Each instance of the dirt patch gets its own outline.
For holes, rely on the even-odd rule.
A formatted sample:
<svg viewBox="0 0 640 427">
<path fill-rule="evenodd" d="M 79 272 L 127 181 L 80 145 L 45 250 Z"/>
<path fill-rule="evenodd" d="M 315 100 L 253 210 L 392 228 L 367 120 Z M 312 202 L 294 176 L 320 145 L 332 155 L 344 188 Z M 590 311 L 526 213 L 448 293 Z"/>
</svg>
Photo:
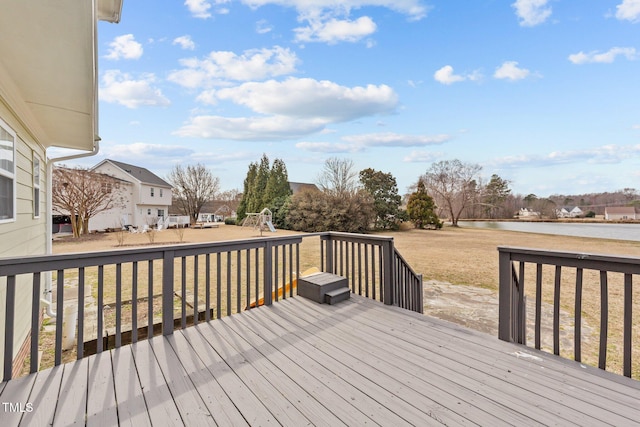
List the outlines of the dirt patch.
<svg viewBox="0 0 640 427">
<path fill-rule="evenodd" d="M 433 280 L 424 281 L 424 313 L 448 321 L 489 334 L 495 337 L 498 335 L 498 316 L 499 308 L 498 293 L 489 289 L 471 286 L 454 285 L 450 283 Z M 553 352 L 553 332 L 552 328 L 553 310 L 553 305 L 546 303 L 542 303 L 541 310 L 541 346 L 543 350 Z M 560 322 L 563 326 L 560 331 L 560 340 L 561 348 L 570 348 L 573 344 L 574 330 L 573 315 L 561 309 L 560 316 Z M 533 322 L 535 318 L 535 302 L 529 301 L 527 305 L 527 316 L 529 327 L 527 331 L 527 342 L 532 345 L 535 339 Z M 582 328 L 582 344 L 587 345 L 591 344 L 594 338 L 594 329 L 583 321 Z"/>
</svg>

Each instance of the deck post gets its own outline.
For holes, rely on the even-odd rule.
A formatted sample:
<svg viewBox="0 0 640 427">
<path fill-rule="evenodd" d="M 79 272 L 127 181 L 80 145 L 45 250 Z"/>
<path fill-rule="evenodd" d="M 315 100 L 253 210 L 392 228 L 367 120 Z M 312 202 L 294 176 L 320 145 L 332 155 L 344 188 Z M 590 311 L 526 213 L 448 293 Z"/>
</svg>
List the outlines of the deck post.
<svg viewBox="0 0 640 427">
<path fill-rule="evenodd" d="M 174 325 L 173 306 L 174 288 L 173 284 L 174 278 L 174 250 L 166 250 L 163 254 L 162 294 L 162 327 L 163 335 L 169 335 L 173 334 Z"/>
<path fill-rule="evenodd" d="M 264 249 L 263 275 L 264 279 L 264 304 L 268 306 L 272 304 L 273 300 L 273 264 L 272 266 L 273 258 L 273 245 L 271 241 L 266 241 Z"/>
<path fill-rule="evenodd" d="M 395 276 L 394 247 L 393 239 L 391 239 L 382 245 L 383 251 L 383 263 L 384 267 L 383 288 L 383 301 L 385 305 L 397 305 L 396 297 L 393 291 L 393 281 Z"/>
<path fill-rule="evenodd" d="M 511 264 L 511 257 L 509 252 L 505 251 L 501 248 L 498 248 L 499 252 L 499 324 L 498 335 L 499 339 L 510 342 L 514 341 L 512 326 L 512 298 L 513 286 Z"/>
<path fill-rule="evenodd" d="M 329 273 L 335 273 L 334 270 L 333 259 L 334 261 L 334 253 L 333 251 L 334 241 L 330 233 L 325 241 L 326 250 L 325 253 L 325 271 Z"/>
</svg>

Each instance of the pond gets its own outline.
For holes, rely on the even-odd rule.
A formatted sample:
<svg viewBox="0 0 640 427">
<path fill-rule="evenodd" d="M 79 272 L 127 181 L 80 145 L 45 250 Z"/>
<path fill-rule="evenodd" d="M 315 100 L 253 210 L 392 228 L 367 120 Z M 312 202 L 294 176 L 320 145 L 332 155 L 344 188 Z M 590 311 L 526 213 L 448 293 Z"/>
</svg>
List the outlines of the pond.
<svg viewBox="0 0 640 427">
<path fill-rule="evenodd" d="M 640 223 L 636 224 L 604 223 L 572 223 L 550 222 L 498 221 L 458 221 L 461 227 L 471 227 L 536 233 L 595 238 L 601 238 L 621 240 L 640 241 Z"/>
</svg>

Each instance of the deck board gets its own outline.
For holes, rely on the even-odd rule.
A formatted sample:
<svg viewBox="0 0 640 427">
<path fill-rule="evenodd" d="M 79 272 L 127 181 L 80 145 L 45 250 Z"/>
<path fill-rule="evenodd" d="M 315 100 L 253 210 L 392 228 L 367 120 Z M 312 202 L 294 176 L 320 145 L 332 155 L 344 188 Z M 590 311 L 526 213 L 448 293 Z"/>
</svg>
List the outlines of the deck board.
<svg viewBox="0 0 640 427">
<path fill-rule="evenodd" d="M 390 355 L 379 354 L 377 357 L 399 361 L 400 368 L 407 373 L 418 373 L 423 372 L 428 375 L 415 375 L 426 379 L 430 386 L 442 389 L 476 407 L 491 412 L 492 417 L 496 414 L 508 423 L 517 423 L 520 416 L 505 418 L 508 413 L 502 410 L 504 406 L 518 409 L 519 413 L 537 421 L 553 423 L 556 419 L 563 419 L 567 422 L 587 422 L 592 419 L 598 419 L 602 422 L 612 422 L 619 425 L 629 422 L 629 418 L 618 418 L 615 413 L 610 413 L 604 408 L 592 407 L 573 395 L 571 389 L 565 387 L 554 390 L 551 386 L 537 386 L 528 380 L 518 382 L 511 379 L 519 370 L 514 366 L 495 368 L 488 364 L 481 364 L 469 358 L 466 354 L 475 353 L 470 345 L 456 346 L 449 340 L 438 342 L 426 342 L 420 337 L 399 330 L 394 326 L 378 324 L 375 330 L 363 322 L 360 314 L 357 319 L 360 324 L 359 328 L 374 346 L 385 346 Z M 339 323 L 344 322 L 345 318 L 334 312 L 331 319 L 325 321 L 331 324 L 335 324 L 339 331 L 334 339 L 349 332 Z M 521 393 L 516 399 L 505 385 L 516 385 Z M 305 313 L 325 309 L 320 305 L 309 305 Z M 427 353 L 428 365 L 421 366 L 425 351 Z M 558 408 L 551 412 L 540 411 L 545 407 Z M 439 347 L 437 352 L 430 351 L 431 344 Z M 359 342 L 359 347 L 364 349 L 367 343 Z M 493 400 L 488 400 L 484 395 L 492 395 Z M 561 409 L 555 404 L 558 402 L 565 406 Z M 459 386 L 451 388 L 455 382 Z M 526 369 L 526 375 L 532 374 Z"/>
<path fill-rule="evenodd" d="M 71 426 L 72 425 L 85 425 L 86 406 L 87 402 L 88 364 L 88 359 L 82 359 L 76 363 L 69 365 L 65 365 L 63 376 L 54 417 L 54 423 L 57 425 Z"/>
<path fill-rule="evenodd" d="M 297 297 L 177 331 L 167 337 L 157 337 L 88 357 L 81 360 L 0 384 L 0 401 L 33 405 L 33 411 L 20 413 L 0 411 L 0 426 L 62 425 L 110 425 L 332 425 L 532 425 L 632 425 L 640 420 L 640 382 L 488 336 L 447 322 L 392 307 L 354 295 L 350 300 L 333 306 L 319 304 Z"/>
<path fill-rule="evenodd" d="M 127 421 L 120 424 L 139 427 L 146 426 L 151 426 L 151 422 L 143 395 L 131 348 L 128 346 L 117 348 L 111 351 L 112 366 L 114 379 L 115 392 L 118 403 L 118 419 Z"/>
<path fill-rule="evenodd" d="M 130 346 L 135 362 L 138 376 L 148 412 L 152 425 L 176 426 L 180 426 L 184 425 L 177 407 L 172 397 L 171 393 L 153 352 L 147 341 L 143 341 Z"/>
</svg>

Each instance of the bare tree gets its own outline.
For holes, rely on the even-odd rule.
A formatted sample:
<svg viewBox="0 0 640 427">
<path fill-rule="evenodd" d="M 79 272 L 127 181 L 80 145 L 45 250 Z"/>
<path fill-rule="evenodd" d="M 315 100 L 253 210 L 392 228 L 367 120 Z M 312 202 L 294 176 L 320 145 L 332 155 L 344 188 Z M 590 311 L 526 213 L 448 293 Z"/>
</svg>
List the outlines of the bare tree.
<svg viewBox="0 0 640 427">
<path fill-rule="evenodd" d="M 211 171 L 201 164 L 184 166 L 176 165 L 169 175 L 167 179 L 173 187 L 174 195 L 175 200 L 183 215 L 189 215 L 192 223 L 196 222 L 199 214 L 204 204 L 215 197 L 219 190 L 219 178 L 214 176 Z"/>
<path fill-rule="evenodd" d="M 477 164 L 464 163 L 456 159 L 454 160 L 441 161 L 432 165 L 423 177 L 427 190 L 436 200 L 437 205 L 445 209 L 454 227 L 458 227 L 458 219 L 465 208 L 473 199 L 477 185 L 478 174 L 481 170 L 481 166 Z"/>
<path fill-rule="evenodd" d="M 88 233 L 88 224 L 90 219 L 99 213 L 110 209 L 124 203 L 123 197 L 118 194 L 120 183 L 116 178 L 86 169 L 58 167 L 53 170 L 52 195 L 52 205 L 55 210 L 63 214 L 69 214 L 72 226 L 73 237 L 78 237 L 82 234 Z"/>
<path fill-rule="evenodd" d="M 357 192 L 358 186 L 358 172 L 354 170 L 354 164 L 352 160 L 348 159 L 342 159 L 333 157 L 326 160 L 322 171 L 317 181 L 322 191 L 337 196 L 342 197 L 351 196 Z"/>
</svg>

